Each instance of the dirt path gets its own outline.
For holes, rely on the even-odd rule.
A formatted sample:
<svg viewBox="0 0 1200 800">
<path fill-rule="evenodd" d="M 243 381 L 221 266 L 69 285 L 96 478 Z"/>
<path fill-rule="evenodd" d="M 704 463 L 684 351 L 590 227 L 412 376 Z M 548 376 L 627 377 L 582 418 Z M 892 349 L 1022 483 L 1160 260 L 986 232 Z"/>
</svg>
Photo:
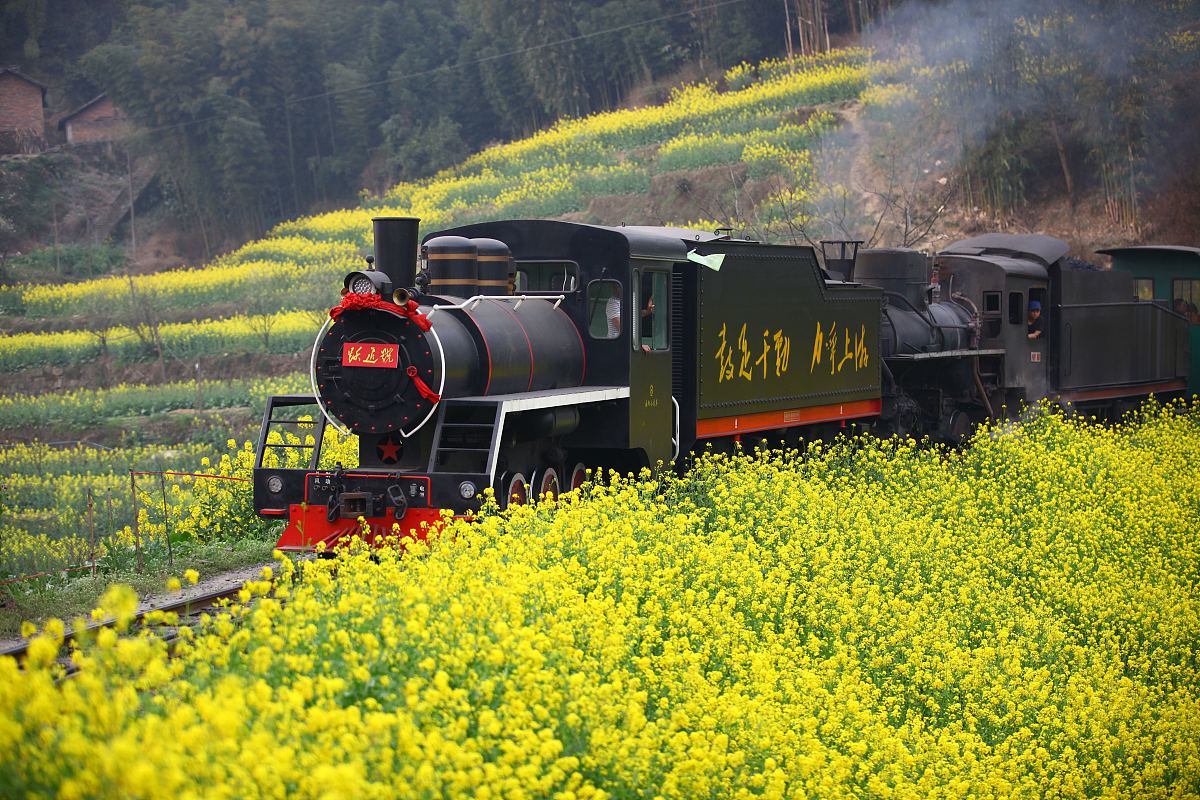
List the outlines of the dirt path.
<svg viewBox="0 0 1200 800">
<path fill-rule="evenodd" d="M 869 134 L 861 119 L 862 105 L 858 102 L 852 102 L 841 105 L 834 113 L 842 125 L 839 131 L 842 146 L 845 150 L 846 187 L 859 197 L 865 217 L 877 220 L 884 210 L 884 204 L 880 197 L 870 191 L 868 187 L 879 186 L 878 173 L 869 156 Z"/>
</svg>

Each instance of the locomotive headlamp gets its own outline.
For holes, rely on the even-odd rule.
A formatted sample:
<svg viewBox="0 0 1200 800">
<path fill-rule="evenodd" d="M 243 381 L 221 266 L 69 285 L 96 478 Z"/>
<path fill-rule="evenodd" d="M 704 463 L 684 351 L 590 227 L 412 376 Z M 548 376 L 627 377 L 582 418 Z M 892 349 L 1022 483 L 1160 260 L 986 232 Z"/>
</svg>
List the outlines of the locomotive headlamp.
<svg viewBox="0 0 1200 800">
<path fill-rule="evenodd" d="M 267 485 L 268 491 L 273 494 L 279 494 L 283 489 L 283 482 L 281 477 L 277 475 L 273 475 L 268 478 Z"/>
<path fill-rule="evenodd" d="M 460 494 L 463 499 L 470 499 L 474 497 L 477 491 L 476 485 L 470 481 L 463 481 L 459 487 Z"/>
<path fill-rule="evenodd" d="M 392 285 L 390 279 L 383 272 L 375 270 L 367 270 L 365 271 L 357 271 L 349 273 L 345 279 L 344 286 L 348 293 L 359 294 L 376 294 L 386 297 L 390 296 L 392 292 Z"/>
</svg>

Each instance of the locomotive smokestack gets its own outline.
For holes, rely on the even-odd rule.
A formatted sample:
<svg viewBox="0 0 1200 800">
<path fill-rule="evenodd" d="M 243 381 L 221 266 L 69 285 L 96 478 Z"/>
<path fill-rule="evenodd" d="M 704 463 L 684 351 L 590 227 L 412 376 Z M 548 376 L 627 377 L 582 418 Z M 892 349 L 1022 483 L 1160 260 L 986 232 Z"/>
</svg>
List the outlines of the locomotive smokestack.
<svg viewBox="0 0 1200 800">
<path fill-rule="evenodd" d="M 416 264 L 418 243 L 419 217 L 377 217 L 372 219 L 374 232 L 375 268 L 385 273 L 396 288 L 411 288 L 415 286 Z"/>
</svg>

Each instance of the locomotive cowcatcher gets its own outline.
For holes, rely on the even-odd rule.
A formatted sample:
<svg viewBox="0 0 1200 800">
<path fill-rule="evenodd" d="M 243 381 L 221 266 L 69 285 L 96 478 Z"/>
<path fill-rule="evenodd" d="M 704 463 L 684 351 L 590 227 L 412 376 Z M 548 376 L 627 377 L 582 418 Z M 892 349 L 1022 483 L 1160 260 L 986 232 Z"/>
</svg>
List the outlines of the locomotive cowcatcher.
<svg viewBox="0 0 1200 800">
<path fill-rule="evenodd" d="M 1098 405 L 1181 391 L 1186 382 L 1187 325 L 1161 303 L 1138 301 L 1113 274 L 1073 274 L 1065 265 L 1066 245 L 1048 237 L 984 236 L 958 243 L 933 260 L 911 250 L 857 250 L 859 242 L 828 243 L 823 265 L 809 246 L 771 245 L 710 233 L 663 227 L 608 227 L 547 220 L 500 221 L 462 226 L 418 239 L 418 219 L 383 216 L 374 220 L 375 258 L 345 278 L 341 299 L 318 334 L 311 358 L 312 394 L 270 397 L 261 427 L 253 487 L 257 513 L 286 521 L 280 549 L 330 547 L 368 526 L 375 534 L 421 534 L 446 509 L 463 516 L 478 510 L 489 487 L 503 506 L 580 486 L 591 468 L 630 470 L 676 459 L 706 442 L 729 447 L 747 434 L 791 443 L 855 423 L 885 433 L 928 434 L 950 440 L 963 436 L 973 423 L 1048 395 Z M 358 466 L 320 468 L 320 445 L 326 424 L 359 437 Z M 1045 338 L 1025 339 L 1025 304 L 1036 296 L 1048 308 Z M 289 469 L 264 465 L 264 454 L 274 448 L 300 448 L 307 464 Z M 1120 359 L 1082 339 L 1098 335 L 1111 349 L 1113 325 L 1125 350 L 1146 356 Z M 314 430 L 316 447 L 269 436 L 287 425 Z"/>
</svg>

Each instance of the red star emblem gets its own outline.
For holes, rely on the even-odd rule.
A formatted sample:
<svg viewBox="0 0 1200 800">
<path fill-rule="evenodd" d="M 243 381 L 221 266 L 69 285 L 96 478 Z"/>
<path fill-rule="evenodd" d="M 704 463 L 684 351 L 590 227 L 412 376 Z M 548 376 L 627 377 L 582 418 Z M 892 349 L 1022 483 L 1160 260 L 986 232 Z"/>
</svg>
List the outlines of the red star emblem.
<svg viewBox="0 0 1200 800">
<path fill-rule="evenodd" d="M 394 463 L 398 461 L 400 452 L 402 448 L 402 443 L 395 440 L 396 439 L 390 436 L 380 441 L 377 445 L 377 452 L 380 460 L 386 463 Z"/>
</svg>

